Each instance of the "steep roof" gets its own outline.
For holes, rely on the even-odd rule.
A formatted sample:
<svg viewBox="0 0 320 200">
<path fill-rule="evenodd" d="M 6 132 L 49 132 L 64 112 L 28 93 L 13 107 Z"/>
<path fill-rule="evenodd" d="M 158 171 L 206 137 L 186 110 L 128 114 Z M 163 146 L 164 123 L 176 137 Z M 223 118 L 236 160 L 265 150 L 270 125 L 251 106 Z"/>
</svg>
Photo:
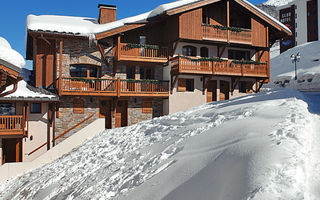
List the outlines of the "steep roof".
<svg viewBox="0 0 320 200">
<path fill-rule="evenodd" d="M 96 19 L 92 18 L 80 17 L 58 16 L 52 15 L 39 15 L 41 16 L 29 15 L 27 18 L 27 30 L 32 31 L 41 31 L 64 34 L 71 34 L 77 36 L 96 37 L 97 35 L 100 40 L 99 34 L 105 33 L 112 31 L 116 34 L 117 32 L 113 30 L 120 29 L 120 31 L 124 31 L 136 28 L 143 25 L 132 26 L 132 24 L 142 24 L 152 18 L 155 18 L 162 15 L 172 15 L 187 11 L 188 10 L 207 5 L 222 0 L 179 0 L 167 4 L 163 4 L 152 10 L 148 12 L 135 16 L 126 18 L 105 24 L 99 24 Z M 238 3 L 268 22 L 268 23 L 276 28 L 280 31 L 282 31 L 289 35 L 291 34 L 291 31 L 284 25 L 277 20 L 272 17 L 249 2 L 245 0 L 234 0 Z M 126 27 L 127 25 L 129 29 L 121 29 L 120 28 Z"/>
</svg>

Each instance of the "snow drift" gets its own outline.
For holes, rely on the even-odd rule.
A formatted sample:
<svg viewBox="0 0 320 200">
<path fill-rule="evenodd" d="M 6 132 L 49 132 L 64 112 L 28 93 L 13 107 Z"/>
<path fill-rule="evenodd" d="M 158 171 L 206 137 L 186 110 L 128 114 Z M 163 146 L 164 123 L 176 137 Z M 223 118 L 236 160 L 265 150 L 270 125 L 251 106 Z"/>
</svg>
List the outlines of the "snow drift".
<svg viewBox="0 0 320 200">
<path fill-rule="evenodd" d="M 318 173 L 315 166 L 319 166 L 317 155 L 309 152 L 317 152 L 313 148 L 319 146 L 317 137 L 314 123 L 319 122 L 308 110 L 308 101 L 302 94 L 295 90 L 274 90 L 260 94 L 247 96 L 229 101 L 208 104 L 183 112 L 151 120 L 128 127 L 104 131 L 84 145 L 59 159 L 38 169 L 0 185 L 0 199 L 137 199 L 142 200 L 173 199 L 177 200 L 212 199 L 320 199 Z"/>
</svg>

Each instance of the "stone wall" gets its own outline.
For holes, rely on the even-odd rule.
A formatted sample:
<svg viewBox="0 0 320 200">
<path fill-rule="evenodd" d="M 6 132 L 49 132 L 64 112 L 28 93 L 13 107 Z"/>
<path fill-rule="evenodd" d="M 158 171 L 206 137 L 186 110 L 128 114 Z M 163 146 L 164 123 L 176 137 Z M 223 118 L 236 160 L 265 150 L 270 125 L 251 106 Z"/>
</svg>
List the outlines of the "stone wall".
<svg viewBox="0 0 320 200">
<path fill-rule="evenodd" d="M 81 129 L 91 123 L 99 117 L 99 103 L 96 97 L 85 97 L 63 96 L 59 98 L 61 102 L 59 110 L 59 118 L 56 119 L 56 136 L 58 136 L 67 130 L 83 120 L 94 114 L 92 118 L 88 120 L 84 123 L 80 125 L 76 128 L 71 131 L 64 136 L 58 139 L 57 143 L 68 137 Z M 78 113 L 74 113 L 73 108 L 73 102 L 75 98 L 79 98 L 83 100 L 84 102 L 84 111 L 82 114 Z"/>
</svg>

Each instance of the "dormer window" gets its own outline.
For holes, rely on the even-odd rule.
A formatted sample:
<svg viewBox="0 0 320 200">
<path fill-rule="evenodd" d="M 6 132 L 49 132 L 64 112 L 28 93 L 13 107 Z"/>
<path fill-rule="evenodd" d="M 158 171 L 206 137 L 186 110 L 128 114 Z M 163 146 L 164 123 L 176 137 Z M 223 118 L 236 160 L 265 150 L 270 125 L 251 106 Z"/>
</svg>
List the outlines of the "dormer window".
<svg viewBox="0 0 320 200">
<path fill-rule="evenodd" d="M 197 56 L 197 48 L 193 46 L 187 45 L 188 46 L 183 46 L 182 52 L 183 56 L 195 56 L 193 57 Z"/>
</svg>

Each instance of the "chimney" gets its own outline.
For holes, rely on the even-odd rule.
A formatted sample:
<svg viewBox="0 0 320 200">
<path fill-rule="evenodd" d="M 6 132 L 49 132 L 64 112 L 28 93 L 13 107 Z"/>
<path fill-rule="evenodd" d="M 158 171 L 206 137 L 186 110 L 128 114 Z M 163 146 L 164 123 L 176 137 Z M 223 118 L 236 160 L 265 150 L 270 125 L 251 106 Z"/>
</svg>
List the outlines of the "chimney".
<svg viewBox="0 0 320 200">
<path fill-rule="evenodd" d="M 116 21 L 116 6 L 110 5 L 100 4 L 98 5 L 99 11 L 99 18 L 98 20 L 99 24 L 105 24 L 111 22 Z"/>
</svg>

